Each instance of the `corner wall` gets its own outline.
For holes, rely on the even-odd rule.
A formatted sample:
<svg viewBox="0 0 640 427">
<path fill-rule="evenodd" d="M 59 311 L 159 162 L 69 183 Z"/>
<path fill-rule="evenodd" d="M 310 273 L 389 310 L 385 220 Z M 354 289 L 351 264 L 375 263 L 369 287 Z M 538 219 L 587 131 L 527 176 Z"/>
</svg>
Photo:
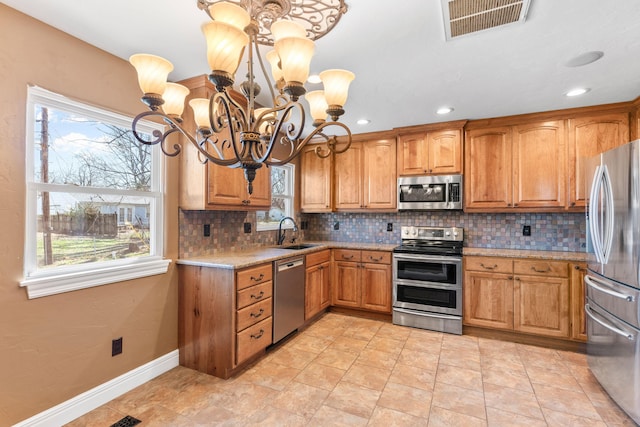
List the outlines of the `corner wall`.
<svg viewBox="0 0 640 427">
<path fill-rule="evenodd" d="M 1 4 L 0 5 L 0 133 L 0 254 L 0 427 L 15 424 L 172 351 L 177 348 L 177 277 L 175 265 L 171 265 L 167 274 L 107 285 L 30 300 L 18 283 L 22 279 L 25 218 L 25 121 L 27 84 L 34 84 L 69 97 L 133 116 L 146 108 L 140 103 L 135 70 L 126 62 Z M 178 246 L 177 171 L 179 165 L 176 159 L 167 161 L 167 191 L 165 215 L 165 258 L 176 259 Z M 123 354 L 111 358 L 111 339 L 123 336 Z"/>
</svg>

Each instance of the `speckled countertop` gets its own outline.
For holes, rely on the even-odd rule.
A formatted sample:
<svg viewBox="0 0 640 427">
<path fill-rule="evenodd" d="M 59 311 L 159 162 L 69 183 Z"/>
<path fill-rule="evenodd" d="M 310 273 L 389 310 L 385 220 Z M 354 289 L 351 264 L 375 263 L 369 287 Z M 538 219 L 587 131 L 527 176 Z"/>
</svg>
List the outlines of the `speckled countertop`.
<svg viewBox="0 0 640 427">
<path fill-rule="evenodd" d="M 548 259 L 562 261 L 577 261 L 582 262 L 587 260 L 587 254 L 583 252 L 544 251 L 538 250 L 503 249 L 495 248 L 473 248 L 465 247 L 463 250 L 463 255 L 474 256 L 487 256 L 510 257 L 517 258 L 540 259 Z"/>
<path fill-rule="evenodd" d="M 311 248 L 296 250 L 286 249 L 275 247 L 264 247 L 251 249 L 246 251 L 228 252 L 224 252 L 208 255 L 177 260 L 177 264 L 232 269 L 239 269 L 277 260 L 291 257 L 299 255 L 304 255 L 324 249 L 342 248 L 347 249 L 375 250 L 390 251 L 398 245 L 394 244 L 360 243 L 344 242 L 302 242 L 305 244 L 315 245 Z"/>
</svg>

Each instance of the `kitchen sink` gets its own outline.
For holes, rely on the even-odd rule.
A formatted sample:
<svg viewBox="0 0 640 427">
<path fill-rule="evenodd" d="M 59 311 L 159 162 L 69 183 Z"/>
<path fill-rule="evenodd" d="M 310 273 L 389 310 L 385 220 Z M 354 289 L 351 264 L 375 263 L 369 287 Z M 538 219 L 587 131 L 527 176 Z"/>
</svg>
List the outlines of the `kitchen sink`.
<svg viewBox="0 0 640 427">
<path fill-rule="evenodd" d="M 313 244 L 296 244 L 294 245 L 280 246 L 276 246 L 276 248 L 281 249 L 295 250 L 299 250 L 311 248 L 318 246 L 319 245 Z"/>
</svg>

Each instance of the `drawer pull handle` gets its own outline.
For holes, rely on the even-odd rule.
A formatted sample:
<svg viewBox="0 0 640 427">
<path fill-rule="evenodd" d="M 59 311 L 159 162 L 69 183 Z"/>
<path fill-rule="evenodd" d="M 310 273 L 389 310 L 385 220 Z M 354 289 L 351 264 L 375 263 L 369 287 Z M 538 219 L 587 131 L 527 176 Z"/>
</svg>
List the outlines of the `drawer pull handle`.
<svg viewBox="0 0 640 427">
<path fill-rule="evenodd" d="M 342 257 L 344 259 L 353 259 L 354 257 L 353 255 L 347 256 L 343 254 Z"/>
<path fill-rule="evenodd" d="M 486 266 L 482 263 L 479 265 L 485 269 L 489 270 L 493 270 L 498 267 L 497 263 L 492 266 Z"/>
<path fill-rule="evenodd" d="M 261 292 L 257 295 L 251 294 L 251 298 L 254 299 L 259 299 L 263 298 L 264 294 L 264 291 L 259 291 Z"/>
<path fill-rule="evenodd" d="M 250 316 L 254 318 L 258 318 L 264 313 L 264 309 L 261 308 L 258 313 L 250 313 Z"/>
<path fill-rule="evenodd" d="M 259 335 L 258 333 L 257 335 L 251 334 L 250 337 L 252 339 L 257 340 L 261 338 L 264 334 L 264 329 L 260 329 Z"/>
<path fill-rule="evenodd" d="M 261 273 L 258 277 L 250 276 L 251 280 L 258 282 L 262 280 L 264 278 L 264 274 Z"/>
<path fill-rule="evenodd" d="M 383 258 L 384 257 L 374 258 L 373 256 L 369 256 L 369 259 L 372 261 L 377 262 L 382 260 Z"/>
<path fill-rule="evenodd" d="M 542 270 L 537 269 L 535 266 L 532 266 L 531 269 L 536 272 L 539 273 L 547 273 L 551 271 L 551 268 L 549 268 Z"/>
</svg>

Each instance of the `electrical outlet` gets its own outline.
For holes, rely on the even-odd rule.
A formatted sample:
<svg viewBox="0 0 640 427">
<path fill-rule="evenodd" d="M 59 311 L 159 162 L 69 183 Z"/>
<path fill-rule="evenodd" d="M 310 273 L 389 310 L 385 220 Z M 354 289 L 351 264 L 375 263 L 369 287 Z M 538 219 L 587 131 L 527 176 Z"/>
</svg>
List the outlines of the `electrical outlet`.
<svg viewBox="0 0 640 427">
<path fill-rule="evenodd" d="M 203 233 L 205 238 L 210 236 L 210 224 L 204 224 Z"/>
<path fill-rule="evenodd" d="M 114 339 L 112 341 L 112 357 L 122 353 L 123 349 L 123 339 L 121 336 L 120 338 Z"/>
<path fill-rule="evenodd" d="M 246 222 L 244 224 L 244 233 L 251 233 L 251 228 L 252 230 L 251 223 L 247 222 Z"/>
<path fill-rule="evenodd" d="M 387 229 L 386 227 L 387 232 L 392 232 L 393 230 L 393 223 L 387 223 Z"/>
<path fill-rule="evenodd" d="M 336 230 L 339 230 L 340 226 L 340 223 L 339 222 L 335 222 L 333 227 L 335 231 Z"/>
<path fill-rule="evenodd" d="M 524 225 L 523 228 L 522 232 L 523 236 L 531 236 L 531 227 L 528 225 Z"/>
</svg>

